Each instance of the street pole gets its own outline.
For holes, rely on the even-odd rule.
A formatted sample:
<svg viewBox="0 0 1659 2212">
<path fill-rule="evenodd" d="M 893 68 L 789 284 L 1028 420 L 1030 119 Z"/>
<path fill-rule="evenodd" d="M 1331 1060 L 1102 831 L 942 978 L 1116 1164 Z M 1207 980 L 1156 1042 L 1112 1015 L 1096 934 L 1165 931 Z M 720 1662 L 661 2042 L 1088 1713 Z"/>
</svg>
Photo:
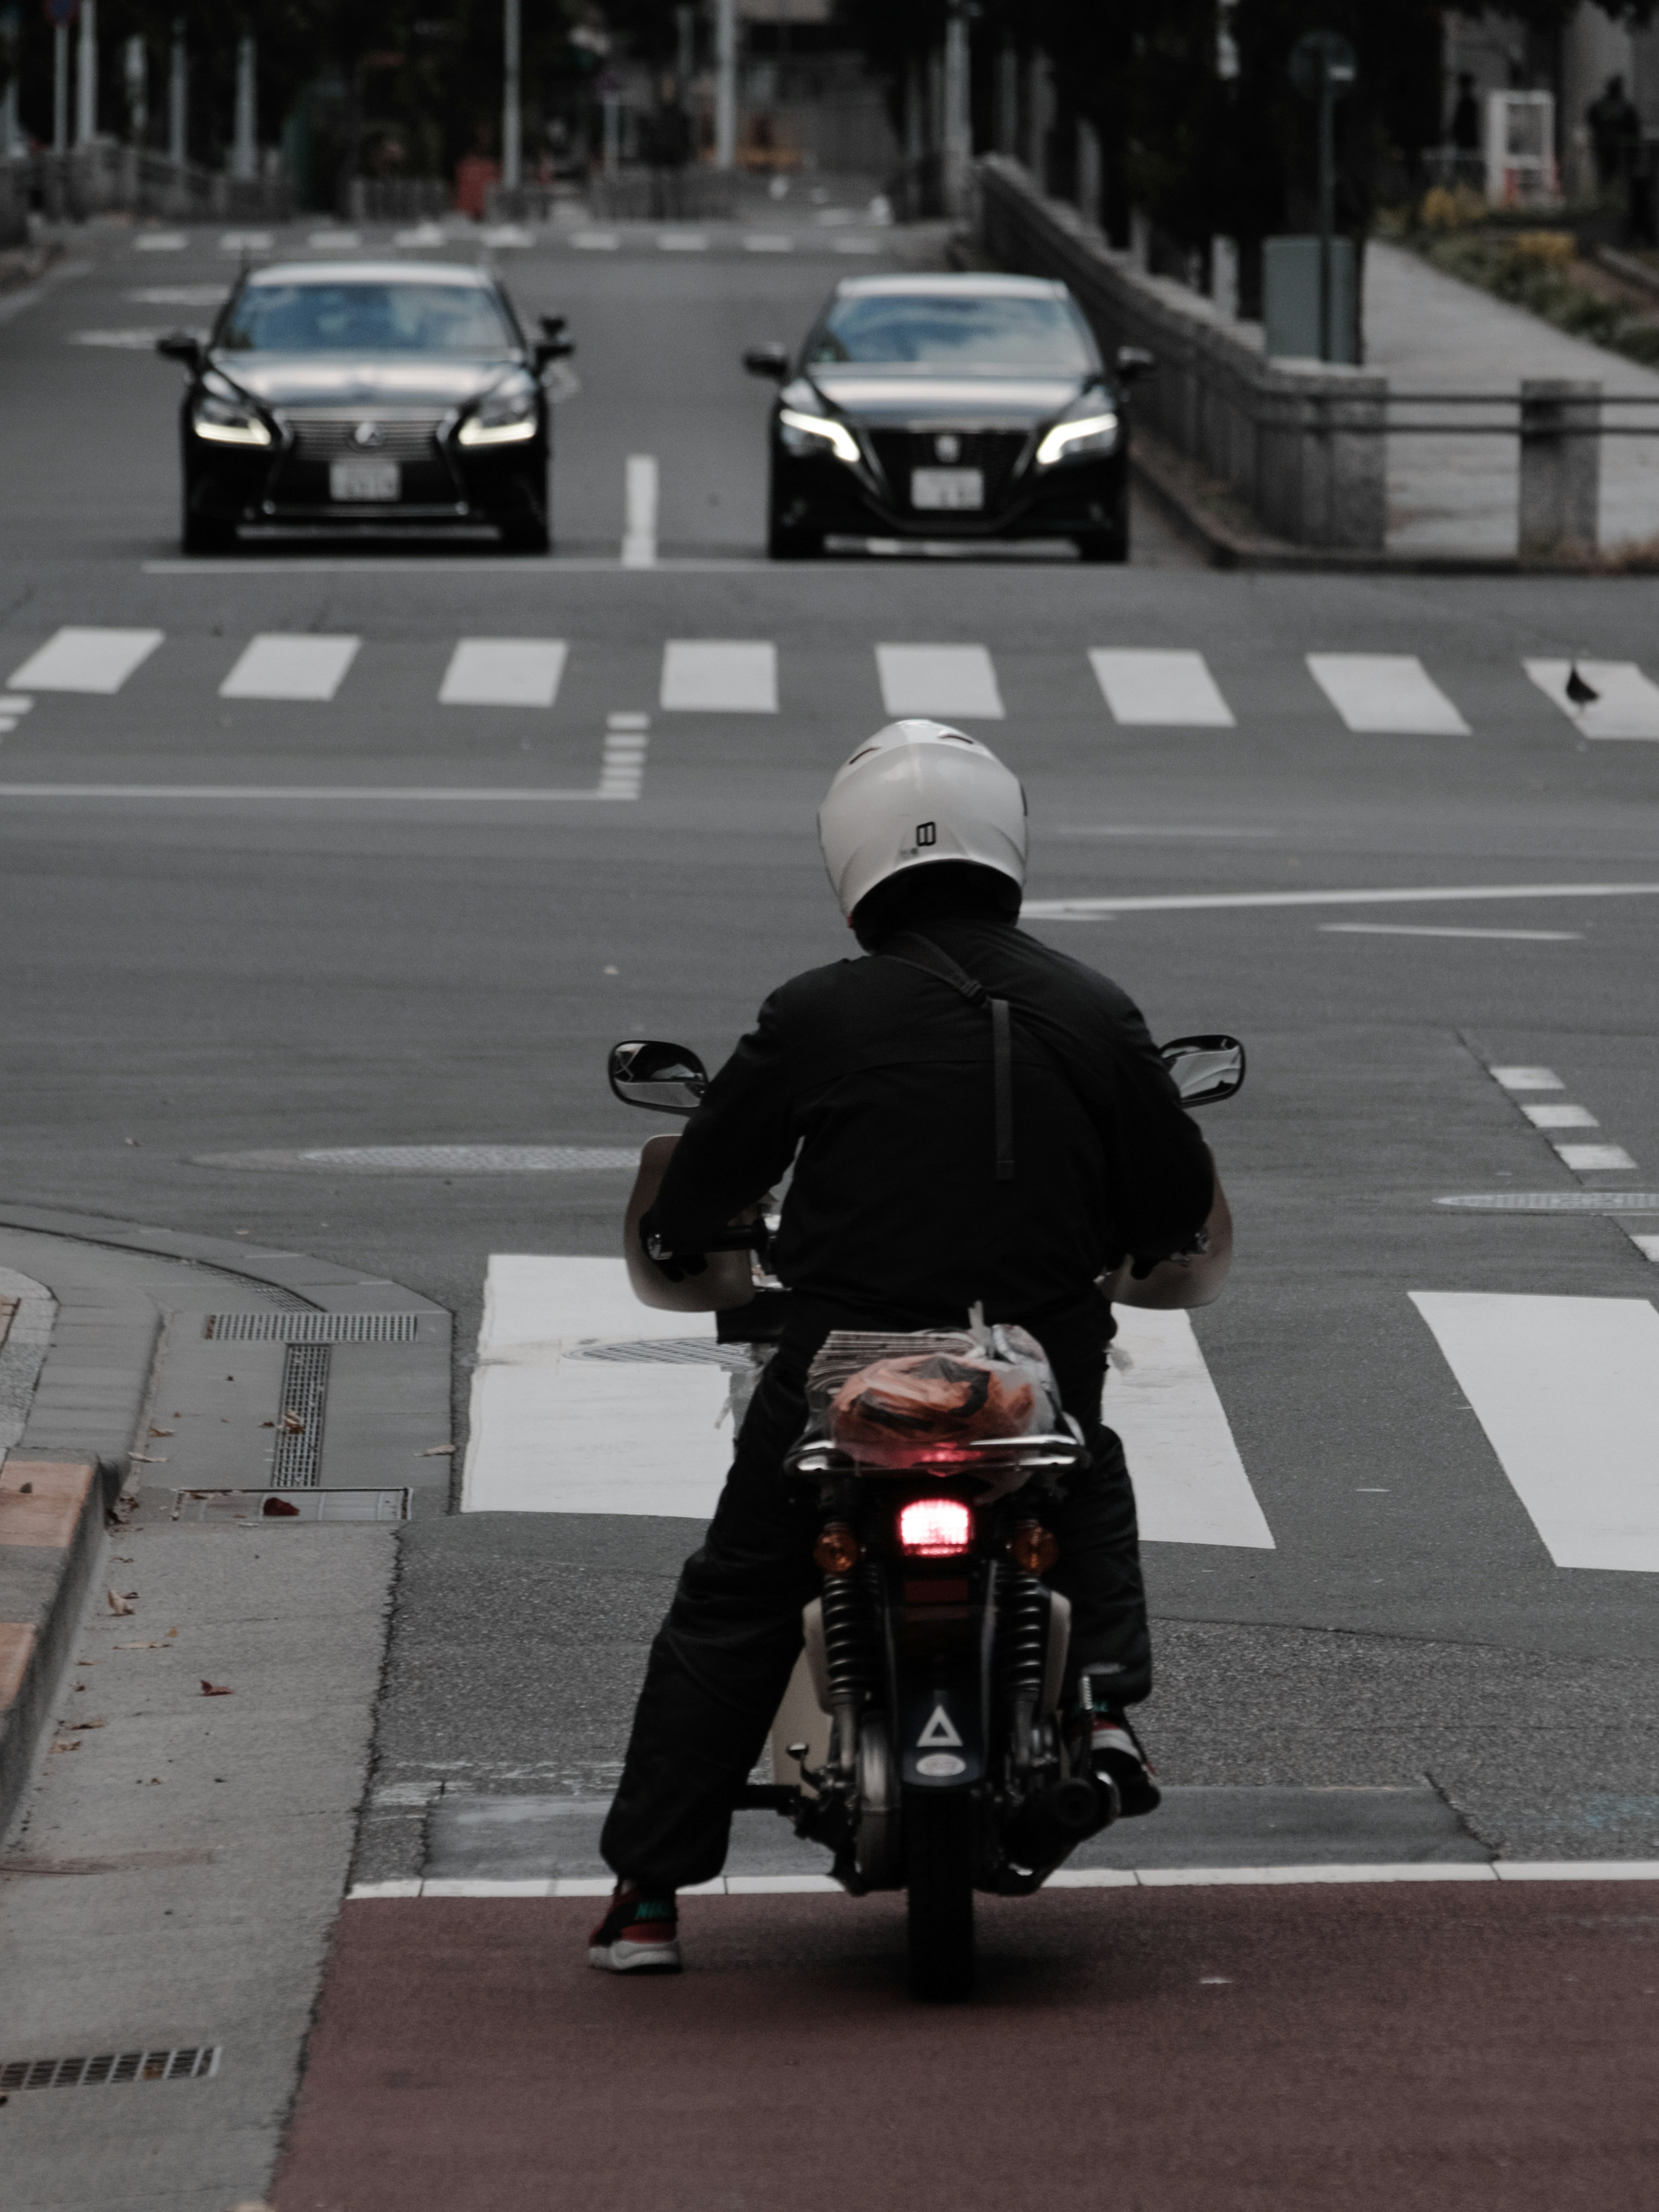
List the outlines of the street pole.
<svg viewBox="0 0 1659 2212">
<path fill-rule="evenodd" d="M 514 192 L 521 184 L 521 0 L 504 0 L 504 79 L 501 178 L 504 189 Z"/>
<path fill-rule="evenodd" d="M 715 161 L 717 168 L 729 172 L 735 167 L 737 137 L 737 42 L 736 0 L 716 0 L 715 41 L 716 48 Z"/>
<path fill-rule="evenodd" d="M 58 22 L 54 27 L 53 57 L 53 151 L 60 155 L 67 152 L 69 142 L 68 76 L 69 73 L 69 29 L 66 22 Z"/>
<path fill-rule="evenodd" d="M 236 178 L 251 181 L 257 175 L 257 110 L 256 42 L 252 33 L 245 33 L 238 43 L 232 175 Z"/>
<path fill-rule="evenodd" d="M 90 145 L 97 137 L 97 44 L 96 0 L 81 0 L 77 60 L 76 144 L 82 147 Z"/>
<path fill-rule="evenodd" d="M 170 161 L 181 169 L 186 161 L 187 137 L 187 61 L 183 18 L 176 18 L 173 21 L 170 63 L 168 118 Z"/>
<path fill-rule="evenodd" d="M 127 103 L 129 135 L 133 144 L 143 148 L 148 137 L 148 69 L 146 44 L 143 34 L 134 34 L 126 40 L 125 52 L 125 74 Z"/>
<path fill-rule="evenodd" d="M 944 116 L 945 197 L 946 213 L 958 218 L 966 212 L 969 167 L 971 158 L 971 134 L 969 30 L 965 8 L 957 0 L 947 18 L 944 66 Z"/>
<path fill-rule="evenodd" d="M 1320 329 L 1321 360 L 1328 362 L 1333 358 L 1332 297 L 1332 240 L 1334 214 L 1334 126 L 1335 95 L 1328 53 L 1322 49 L 1319 64 L 1319 132 L 1318 161 Z"/>
</svg>

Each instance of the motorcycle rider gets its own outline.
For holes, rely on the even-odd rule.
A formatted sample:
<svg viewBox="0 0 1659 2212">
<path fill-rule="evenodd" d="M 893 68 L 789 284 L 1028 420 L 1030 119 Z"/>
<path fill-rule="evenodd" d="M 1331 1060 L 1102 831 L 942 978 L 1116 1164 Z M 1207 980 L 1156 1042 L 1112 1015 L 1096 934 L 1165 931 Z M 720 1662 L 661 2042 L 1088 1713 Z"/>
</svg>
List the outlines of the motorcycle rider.
<svg viewBox="0 0 1659 2212">
<path fill-rule="evenodd" d="M 1104 976 L 1017 928 L 1027 855 L 1026 803 L 1018 781 L 985 744 L 935 721 L 901 720 L 859 747 L 836 776 L 819 814 L 820 839 L 833 888 L 866 957 L 804 973 L 773 994 L 685 1126 L 641 1231 L 647 1255 L 672 1282 L 700 1270 L 704 1247 L 793 1167 L 773 1262 L 792 1295 L 783 1335 L 755 1391 L 706 1540 L 687 1562 L 649 1660 L 622 1779 L 601 1839 L 617 1889 L 589 1945 L 592 1964 L 620 1972 L 678 1969 L 676 1890 L 714 1877 L 725 1860 L 732 1802 L 753 1767 L 802 1644 L 801 1609 L 817 1592 L 815 1511 L 784 1483 L 780 1466 L 805 1424 L 805 1380 L 813 1355 L 830 1330 L 961 1328 L 976 1300 L 990 1322 L 1019 1322 L 1045 1346 L 1065 1409 L 1082 1425 L 1091 1462 L 1048 1516 L 1060 1549 L 1047 1580 L 1073 1603 L 1069 1681 L 1088 1680 L 1095 1766 L 1116 1782 L 1125 1814 L 1151 1812 L 1159 1794 L 1126 1711 L 1149 1693 L 1151 1662 L 1132 1489 L 1120 1441 L 1100 1420 L 1111 1301 L 1167 1307 L 1203 1304 L 1218 1294 L 1231 1258 L 1231 1221 L 1209 1153 L 1132 1001 Z"/>
</svg>

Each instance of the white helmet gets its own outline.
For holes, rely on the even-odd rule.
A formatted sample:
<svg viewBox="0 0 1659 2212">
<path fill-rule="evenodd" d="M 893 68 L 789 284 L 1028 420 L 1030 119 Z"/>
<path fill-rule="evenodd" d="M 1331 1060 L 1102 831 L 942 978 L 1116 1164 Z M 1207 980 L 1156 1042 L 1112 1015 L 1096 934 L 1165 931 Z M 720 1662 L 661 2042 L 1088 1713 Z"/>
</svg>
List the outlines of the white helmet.
<svg viewBox="0 0 1659 2212">
<path fill-rule="evenodd" d="M 875 886 L 902 871 L 935 861 L 967 861 L 992 868 L 1023 886 L 1028 853 L 1025 797 L 1018 778 L 981 742 L 935 720 L 906 720 L 890 724 L 855 750 L 836 775 L 819 811 L 820 841 L 832 886 L 847 916 Z"/>
</svg>

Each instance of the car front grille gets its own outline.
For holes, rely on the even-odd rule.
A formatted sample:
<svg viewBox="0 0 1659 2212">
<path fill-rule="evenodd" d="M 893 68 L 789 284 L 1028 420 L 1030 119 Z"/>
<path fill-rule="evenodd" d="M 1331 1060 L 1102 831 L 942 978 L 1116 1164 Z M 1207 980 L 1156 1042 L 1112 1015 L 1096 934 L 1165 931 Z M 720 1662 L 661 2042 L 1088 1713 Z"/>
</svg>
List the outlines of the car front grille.
<svg viewBox="0 0 1659 2212">
<path fill-rule="evenodd" d="M 366 410 L 338 415 L 297 414 L 287 417 L 293 432 L 292 458 L 303 462 L 327 463 L 337 459 L 394 459 L 403 462 L 431 459 L 435 435 L 444 417 L 434 414 L 390 417 Z M 361 424 L 372 423 L 377 434 L 367 443 L 357 436 Z"/>
<path fill-rule="evenodd" d="M 391 460 L 399 466 L 398 506 L 449 509 L 460 500 L 461 491 L 449 453 L 438 434 L 447 416 L 435 412 L 383 414 L 368 407 L 360 410 L 293 412 L 283 418 L 290 440 L 279 454 L 269 497 L 276 511 L 350 511 L 349 506 L 334 507 L 330 471 L 334 462 Z M 356 434 L 363 423 L 373 423 L 376 434 L 374 442 L 362 442 Z"/>
<path fill-rule="evenodd" d="M 980 469 L 984 479 L 984 515 L 1004 505 L 1012 489 L 1015 467 L 1029 441 L 1029 433 L 1024 429 L 955 431 L 875 430 L 870 441 L 889 487 L 893 505 L 907 514 L 915 513 L 910 500 L 911 471 L 948 466 Z M 957 451 L 950 462 L 940 459 L 936 441 L 944 434 L 955 437 Z M 965 515 L 940 515 L 941 523 L 969 519 Z"/>
</svg>

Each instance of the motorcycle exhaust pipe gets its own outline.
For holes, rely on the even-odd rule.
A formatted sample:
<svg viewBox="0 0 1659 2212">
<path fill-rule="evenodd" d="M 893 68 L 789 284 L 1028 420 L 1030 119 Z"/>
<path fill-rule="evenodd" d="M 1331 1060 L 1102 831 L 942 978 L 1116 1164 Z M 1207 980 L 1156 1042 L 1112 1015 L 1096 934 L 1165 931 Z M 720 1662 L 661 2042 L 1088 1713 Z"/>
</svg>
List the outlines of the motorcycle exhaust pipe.
<svg viewBox="0 0 1659 2212">
<path fill-rule="evenodd" d="M 1106 1778 L 1076 1778 L 1054 1784 L 1021 1808 L 1005 1832 L 1005 1847 L 1019 1865 L 1037 1868 L 1059 1860 L 1084 1840 L 1104 1829 L 1116 1817 L 1119 1809 L 1115 1786 Z"/>
</svg>

